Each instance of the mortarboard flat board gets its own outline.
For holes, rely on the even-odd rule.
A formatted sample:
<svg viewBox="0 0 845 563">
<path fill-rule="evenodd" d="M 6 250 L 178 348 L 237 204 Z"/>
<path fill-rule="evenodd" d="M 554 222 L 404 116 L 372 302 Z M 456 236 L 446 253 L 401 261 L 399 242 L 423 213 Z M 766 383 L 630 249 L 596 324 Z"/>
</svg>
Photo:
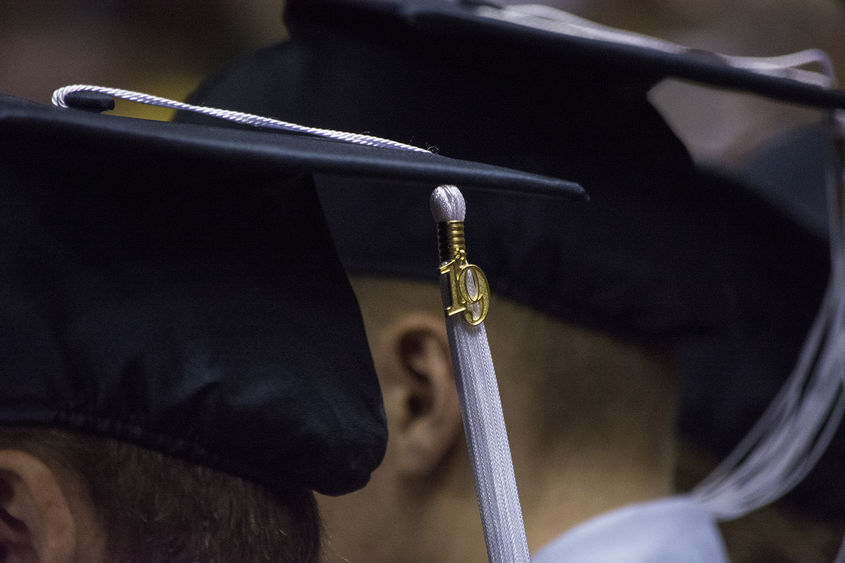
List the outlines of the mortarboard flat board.
<svg viewBox="0 0 845 563">
<path fill-rule="evenodd" d="M 702 50 L 682 47 L 654 38 L 619 31 L 553 9 L 531 6 L 529 2 L 513 11 L 495 1 L 471 0 L 445 1 L 409 0 L 294 0 L 288 4 L 286 21 L 292 33 L 296 33 L 298 24 L 307 20 L 334 21 L 347 28 L 365 28 L 377 35 L 390 36 L 405 47 L 423 49 L 440 40 L 450 42 L 462 37 L 464 46 L 474 53 L 481 54 L 492 43 L 549 63 L 572 60 L 602 68 L 597 73 L 617 72 L 624 75 L 635 73 L 642 80 L 653 84 L 666 78 L 677 78 L 756 94 L 775 99 L 812 107 L 845 109 L 845 92 L 795 79 L 801 73 L 794 69 L 774 69 L 774 65 L 748 64 L 746 68 L 738 68 L 729 62 L 740 59 Z M 548 67 L 548 77 L 566 76 L 567 70 L 556 64 Z M 405 33 L 396 33 L 397 27 L 404 28 Z"/>
<path fill-rule="evenodd" d="M 584 195 L 577 184 L 430 154 L 359 146 L 305 136 L 145 121 L 42 106 L 3 96 L 0 100 L 0 392 L 0 425 L 49 425 L 119 439 L 254 480 L 270 488 L 298 486 L 337 495 L 363 486 L 383 455 L 386 437 L 383 407 L 357 305 L 331 239 L 313 185 L 314 174 L 425 184 L 429 192 L 438 182 L 459 182 L 492 189 L 525 190 L 568 196 Z M 422 262 L 437 260 L 433 241 Z"/>
</svg>

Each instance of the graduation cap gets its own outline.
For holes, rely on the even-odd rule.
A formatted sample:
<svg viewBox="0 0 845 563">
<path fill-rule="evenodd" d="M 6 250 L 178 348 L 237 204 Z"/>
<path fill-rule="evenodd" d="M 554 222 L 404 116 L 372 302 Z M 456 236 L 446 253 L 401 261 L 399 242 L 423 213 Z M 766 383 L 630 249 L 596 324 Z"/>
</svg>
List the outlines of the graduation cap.
<svg viewBox="0 0 845 563">
<path fill-rule="evenodd" d="M 494 289 L 550 313 L 634 339 L 668 338 L 759 323 L 774 302 L 789 303 L 796 294 L 820 295 L 825 277 L 825 243 L 732 179 L 696 168 L 682 144 L 646 99 L 647 91 L 662 78 L 677 75 L 809 102 L 844 104 L 843 93 L 785 78 L 735 69 L 714 55 L 674 53 L 555 33 L 481 15 L 470 2 L 289 2 L 285 19 L 293 40 L 258 52 L 200 86 L 191 99 L 208 105 L 265 114 L 325 127 L 362 131 L 438 149 L 447 154 L 572 179 L 590 188 L 591 205 L 562 208 L 529 198 L 503 194 L 499 200 L 467 192 L 469 203 L 491 228 L 475 225 L 475 255 L 481 254 Z M 319 185 L 331 223 L 344 233 L 336 237 L 348 269 L 366 272 L 424 277 L 432 275 L 411 258 L 426 242 L 416 225 L 429 219 L 423 210 L 413 220 L 402 214 L 390 228 L 403 243 L 395 250 L 368 247 L 362 230 L 343 216 L 354 198 L 346 180 Z M 808 326 L 813 312 L 780 310 L 785 325 Z M 375 184 L 373 201 L 388 202 L 390 186 Z M 527 280 L 518 275 L 527 263 L 534 274 Z"/>
<path fill-rule="evenodd" d="M 680 78 L 820 108 L 845 108 L 845 93 L 827 88 L 825 77 L 791 68 L 822 59 L 815 53 L 766 61 L 742 60 L 641 39 L 628 40 L 576 19 L 502 10 L 490 4 L 465 2 L 316 0 L 288 3 L 285 21 L 293 40 L 258 52 L 203 84 L 191 99 L 205 104 L 260 113 L 326 127 L 359 130 L 437 148 L 453 156 L 509 166 L 578 181 L 591 192 L 591 205 L 565 207 L 523 196 L 479 194 L 465 189 L 468 207 L 474 210 L 473 256 L 484 267 L 492 289 L 545 312 L 633 340 L 680 343 L 687 356 L 686 377 L 706 380 L 712 390 L 741 377 L 746 382 L 790 371 L 824 288 L 827 272 L 826 242 L 743 184 L 714 171 L 696 168 L 683 146 L 647 100 L 648 90 L 664 78 Z M 354 178 L 320 182 L 318 188 L 345 267 L 355 272 L 433 279 L 412 258 L 418 245 L 428 244 L 415 234 L 428 218 L 423 211 L 390 215 L 397 220 L 382 226 L 400 234 L 401 246 L 370 247 L 359 222 L 350 222 L 348 210 L 362 203 L 353 196 Z M 368 211 L 380 218 L 404 204 L 386 182 L 369 184 Z"/>
<path fill-rule="evenodd" d="M 494 42 L 500 49 L 519 50 L 542 63 L 572 59 L 594 67 L 594 76 L 605 75 L 609 72 L 620 72 L 627 79 L 637 74 L 643 83 L 653 83 L 668 77 L 678 78 L 762 95 L 771 98 L 818 108 L 845 108 L 845 92 L 832 89 L 832 64 L 824 52 L 812 49 L 788 55 L 769 57 L 738 57 L 687 47 L 649 36 L 605 26 L 557 9 L 531 4 L 504 6 L 494 0 L 423 1 L 379 0 L 372 1 L 342 0 L 294 1 L 288 4 L 285 21 L 293 34 L 306 33 L 316 20 L 325 25 L 334 19 L 334 29 L 364 29 L 383 37 L 390 35 L 397 25 L 405 27 L 409 34 L 393 36 L 404 46 L 439 48 L 431 41 L 442 40 L 450 42 L 460 37 L 473 39 L 463 44 L 472 55 L 481 54 Z M 821 73 L 801 68 L 814 63 L 822 67 Z M 547 76 L 555 75 L 555 67 L 547 67 Z"/>
<path fill-rule="evenodd" d="M 122 440 L 257 481 L 268 487 L 299 486 L 336 495 L 362 487 L 383 456 L 386 434 L 383 407 L 357 305 L 329 233 L 312 181 L 316 173 L 424 185 L 430 190 L 439 183 L 458 181 L 491 189 L 525 189 L 557 194 L 582 194 L 579 186 L 545 177 L 418 152 L 364 146 L 306 136 L 145 121 L 42 106 L 8 97 L 0 100 L 0 425 L 55 426 Z M 102 110 L 102 96 L 76 96 L 77 105 Z M 436 265 L 433 241 L 423 260 Z"/>
</svg>

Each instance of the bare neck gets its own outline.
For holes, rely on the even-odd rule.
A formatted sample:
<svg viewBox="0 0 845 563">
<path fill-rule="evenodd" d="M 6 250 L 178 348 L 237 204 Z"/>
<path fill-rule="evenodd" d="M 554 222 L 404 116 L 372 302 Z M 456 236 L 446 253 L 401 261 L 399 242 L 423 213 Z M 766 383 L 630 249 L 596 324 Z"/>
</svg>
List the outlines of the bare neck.
<svg viewBox="0 0 845 563">
<path fill-rule="evenodd" d="M 624 453 L 616 454 L 612 446 L 600 451 L 572 451 L 565 457 L 553 452 L 544 460 L 539 463 L 518 459 L 516 468 L 523 513 L 530 551 L 535 551 L 568 529 L 600 514 L 628 504 L 642 502 L 666 496 L 672 492 L 672 464 L 658 461 L 647 461 Z"/>
<path fill-rule="evenodd" d="M 600 514 L 628 504 L 648 501 L 671 494 L 674 459 L 673 436 L 661 441 L 667 446 L 655 459 L 651 445 L 646 453 L 632 448 L 612 446 L 563 452 L 548 448 L 542 458 L 527 455 L 519 445 L 517 433 L 511 433 L 511 439 L 516 473 L 529 548 L 532 553 L 572 527 Z M 429 500 L 417 506 L 418 525 L 414 527 L 420 534 L 413 543 L 420 546 L 419 561 L 486 561 L 477 502 L 472 491 L 471 472 L 465 452 L 456 452 L 452 465 L 441 481 L 430 489 L 436 491 L 432 496 L 419 495 Z M 422 553 L 436 545 L 431 553 Z"/>
</svg>

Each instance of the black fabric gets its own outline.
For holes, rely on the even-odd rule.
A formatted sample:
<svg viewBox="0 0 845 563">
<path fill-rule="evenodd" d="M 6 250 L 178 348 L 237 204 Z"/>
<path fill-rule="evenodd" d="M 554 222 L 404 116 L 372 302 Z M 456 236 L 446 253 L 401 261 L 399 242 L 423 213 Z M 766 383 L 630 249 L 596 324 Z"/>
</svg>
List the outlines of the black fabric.
<svg viewBox="0 0 845 563">
<path fill-rule="evenodd" d="M 306 137 L 127 119 L 45 107 L 3 96 L 0 107 L 0 424 L 57 426 L 124 440 L 246 477 L 270 487 L 302 486 L 335 495 L 362 487 L 383 456 L 387 435 L 381 398 L 356 301 L 337 256 L 313 183 L 313 173 L 327 172 L 358 177 L 416 179 L 432 189 L 438 182 L 457 177 L 487 187 L 573 195 L 582 191 L 571 183 L 426 154 L 367 148 Z M 434 228 L 427 229 L 434 247 Z"/>
<path fill-rule="evenodd" d="M 362 29 L 367 28 L 368 33 L 417 50 L 426 50 L 442 39 L 449 41 L 456 37 L 463 38 L 463 47 L 473 50 L 476 44 L 496 43 L 541 59 L 549 57 L 559 60 L 576 60 L 583 64 L 597 67 L 596 74 L 612 72 L 618 75 L 636 75 L 643 81 L 655 82 L 670 77 L 689 80 L 704 84 L 758 94 L 775 99 L 821 108 L 845 108 L 845 91 L 818 87 L 787 78 L 768 76 L 731 67 L 715 53 L 697 50 L 676 54 L 635 46 L 565 35 L 483 17 L 473 13 L 472 8 L 486 2 L 469 0 L 455 2 L 438 0 L 291 0 L 287 3 L 286 22 L 292 34 L 302 36 L 313 21 Z M 547 66 L 550 73 L 557 69 L 567 76 L 560 65 Z M 398 27 L 406 28 L 404 34 L 392 33 Z"/>
<path fill-rule="evenodd" d="M 665 76 L 683 76 L 650 55 L 632 51 L 611 56 L 611 48 L 493 24 L 470 22 L 459 6 L 444 2 L 319 2 L 290 2 L 286 18 L 292 41 L 259 51 L 206 82 L 191 96 L 194 102 L 264 114 L 318 126 L 368 132 L 439 149 L 450 155 L 576 180 L 590 192 L 591 202 L 562 205 L 537 198 L 466 191 L 471 260 L 484 268 L 494 290 L 547 313 L 653 345 L 676 346 L 683 365 L 682 427 L 698 441 L 724 451 L 736 444 L 791 369 L 820 300 L 828 271 L 825 239 L 792 220 L 792 214 L 737 181 L 694 166 L 680 142 L 646 100 L 649 87 Z M 317 176 L 317 187 L 344 265 L 353 272 L 435 279 L 415 257 L 433 250 L 419 233 L 429 218 L 423 208 L 427 193 L 385 182 L 361 184 L 352 178 Z M 702 65 L 727 78 L 734 74 L 714 61 L 701 60 Z M 377 246 L 371 244 L 375 230 L 385 233 Z M 750 87 L 750 82 L 731 82 L 732 87 Z"/>
<path fill-rule="evenodd" d="M 741 171 L 743 177 L 748 179 L 752 186 L 759 186 L 761 195 L 776 204 L 808 230 L 824 238 L 828 238 L 828 218 L 826 197 L 827 173 L 826 166 L 834 146 L 830 133 L 822 124 L 797 127 L 765 144 L 747 158 Z"/>
<path fill-rule="evenodd" d="M 367 11 L 328 21 L 311 13 L 308 5 L 287 15 L 294 41 L 260 51 L 202 85 L 191 97 L 194 102 L 258 113 L 318 126 L 361 131 L 438 148 L 447 154 L 574 180 L 585 186 L 593 199 L 587 204 L 560 206 L 531 198 L 483 197 L 472 199 L 473 259 L 486 267 L 495 290 L 548 312 L 635 339 L 675 339 L 740 323 L 735 268 L 756 251 L 755 244 L 769 245 L 769 233 L 783 233 L 783 258 L 752 274 L 759 279 L 779 278 L 766 270 L 797 260 L 796 271 L 819 271 L 814 260 L 825 255 L 822 240 L 813 240 L 767 205 L 696 170 L 683 147 L 645 98 L 653 79 L 586 63 L 575 54 L 559 58 L 533 54 L 481 37 L 438 32 L 437 41 L 404 20 L 391 21 L 393 28 Z M 344 264 L 351 270 L 430 277 L 431 273 L 415 259 L 425 241 L 414 242 L 422 220 L 419 193 L 413 205 L 404 191 L 368 185 L 355 188 L 328 176 L 317 181 Z M 347 217 L 370 214 L 398 224 L 378 250 L 371 246 L 357 221 L 344 220 L 345 210 L 361 208 Z M 566 81 L 550 80 L 548 68 L 566 68 Z M 806 283 L 816 289 L 824 277 L 823 268 Z M 202 117 L 183 115 L 179 119 L 204 121 Z M 330 215 L 336 200 L 338 213 Z"/>
<path fill-rule="evenodd" d="M 283 133 L 276 130 L 260 132 L 249 125 L 242 131 L 221 127 L 232 123 L 210 117 L 203 120 L 212 127 L 198 128 L 192 125 L 173 124 L 163 127 L 160 122 L 93 114 L 42 106 L 0 94 L 2 117 L 7 138 L 13 136 L 33 152 L 28 158 L 35 160 L 42 154 L 58 154 L 67 159 L 82 156 L 104 160 L 112 159 L 116 150 L 123 152 L 154 150 L 163 153 L 177 149 L 182 159 L 213 159 L 245 169 L 284 171 L 289 173 L 318 171 L 364 178 L 388 178 L 410 180 L 431 185 L 448 182 L 460 182 L 495 190 L 506 190 L 575 199 L 585 198 L 584 190 L 573 182 L 476 162 L 460 161 L 434 154 L 364 146 L 317 137 Z M 35 141 L 28 146 L 25 141 L 35 136 Z"/>
</svg>

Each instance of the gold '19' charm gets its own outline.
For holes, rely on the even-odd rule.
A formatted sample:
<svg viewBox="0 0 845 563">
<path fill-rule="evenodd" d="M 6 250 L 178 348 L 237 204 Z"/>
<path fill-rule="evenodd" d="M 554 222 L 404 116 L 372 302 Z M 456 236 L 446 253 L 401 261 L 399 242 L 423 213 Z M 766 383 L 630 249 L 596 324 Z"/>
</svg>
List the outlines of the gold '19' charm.
<svg viewBox="0 0 845 563">
<path fill-rule="evenodd" d="M 455 221 L 438 224 L 439 244 L 441 259 L 445 261 L 440 267 L 439 271 L 441 275 L 446 275 L 451 299 L 451 303 L 445 310 L 448 316 L 462 314 L 464 321 L 473 326 L 484 321 L 488 313 L 490 296 L 488 281 L 481 268 L 466 261 L 466 252 L 463 228 L 463 222 Z"/>
<path fill-rule="evenodd" d="M 446 310 L 447 315 L 451 316 L 462 312 L 464 320 L 469 324 L 474 326 L 480 324 L 487 315 L 489 304 L 489 285 L 486 277 L 480 267 L 455 259 L 440 267 L 440 273 L 447 275 L 451 298 L 451 304 Z"/>
</svg>

